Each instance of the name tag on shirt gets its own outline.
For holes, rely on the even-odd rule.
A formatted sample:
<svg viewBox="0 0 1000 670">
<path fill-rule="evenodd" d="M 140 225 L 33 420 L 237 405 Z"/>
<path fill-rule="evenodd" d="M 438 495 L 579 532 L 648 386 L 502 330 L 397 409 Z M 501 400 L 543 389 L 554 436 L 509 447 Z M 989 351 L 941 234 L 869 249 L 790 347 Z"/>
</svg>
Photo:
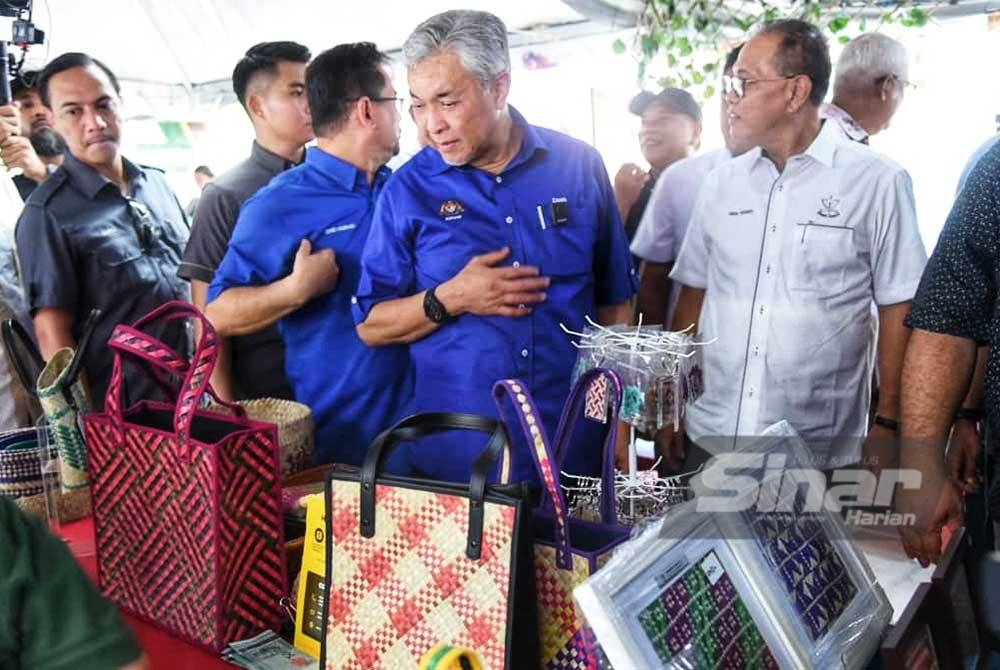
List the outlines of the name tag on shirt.
<svg viewBox="0 0 1000 670">
<path fill-rule="evenodd" d="M 330 227 L 324 230 L 324 234 L 327 235 L 350 231 L 355 229 L 358 224 L 354 223 L 348 224 L 343 224 Z"/>
</svg>

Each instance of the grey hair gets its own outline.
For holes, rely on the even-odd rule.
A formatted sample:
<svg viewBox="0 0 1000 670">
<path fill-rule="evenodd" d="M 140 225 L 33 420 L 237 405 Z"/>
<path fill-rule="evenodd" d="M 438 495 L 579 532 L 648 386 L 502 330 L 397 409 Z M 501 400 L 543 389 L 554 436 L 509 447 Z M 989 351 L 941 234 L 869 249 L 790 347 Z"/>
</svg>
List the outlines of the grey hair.
<svg viewBox="0 0 1000 670">
<path fill-rule="evenodd" d="M 864 90 L 878 79 L 890 76 L 905 79 L 908 72 L 908 60 L 905 48 L 899 41 L 880 33 L 865 33 L 852 40 L 844 47 L 837 64 L 834 90 Z"/>
<path fill-rule="evenodd" d="M 412 66 L 442 50 L 454 50 L 465 68 L 480 81 L 486 83 L 491 82 L 500 75 L 511 72 L 506 26 L 500 18 L 487 12 L 468 10 L 451 10 L 436 15 L 424 21 L 410 34 L 402 47 L 406 67 Z"/>
</svg>

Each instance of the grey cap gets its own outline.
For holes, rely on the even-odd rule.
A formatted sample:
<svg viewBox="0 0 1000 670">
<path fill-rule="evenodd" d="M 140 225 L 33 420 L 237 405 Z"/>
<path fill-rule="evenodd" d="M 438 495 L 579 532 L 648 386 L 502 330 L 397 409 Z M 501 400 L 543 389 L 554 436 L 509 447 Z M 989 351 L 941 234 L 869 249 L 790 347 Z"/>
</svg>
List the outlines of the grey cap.
<svg viewBox="0 0 1000 670">
<path fill-rule="evenodd" d="M 642 115 L 649 105 L 655 102 L 664 105 L 676 113 L 685 114 L 695 121 L 700 123 L 702 119 L 702 113 L 700 107 L 691 94 L 682 89 L 669 87 L 656 94 L 646 91 L 640 93 L 633 97 L 629 105 L 629 112 L 638 115 Z"/>
</svg>

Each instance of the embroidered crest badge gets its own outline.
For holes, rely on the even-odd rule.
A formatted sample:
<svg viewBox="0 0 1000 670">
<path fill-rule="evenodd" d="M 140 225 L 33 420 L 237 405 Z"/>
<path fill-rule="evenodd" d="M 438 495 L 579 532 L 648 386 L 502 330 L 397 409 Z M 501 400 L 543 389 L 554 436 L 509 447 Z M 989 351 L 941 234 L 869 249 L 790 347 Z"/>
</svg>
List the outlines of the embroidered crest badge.
<svg viewBox="0 0 1000 670">
<path fill-rule="evenodd" d="M 821 216 L 827 218 L 832 218 L 840 216 L 841 212 L 837 208 L 839 204 L 840 200 L 831 195 L 829 197 L 823 198 L 821 200 L 823 207 L 816 212 Z"/>
<path fill-rule="evenodd" d="M 447 220 L 451 220 L 461 218 L 461 215 L 465 212 L 464 207 L 458 200 L 448 200 L 441 204 L 439 211 L 440 215 Z"/>
</svg>

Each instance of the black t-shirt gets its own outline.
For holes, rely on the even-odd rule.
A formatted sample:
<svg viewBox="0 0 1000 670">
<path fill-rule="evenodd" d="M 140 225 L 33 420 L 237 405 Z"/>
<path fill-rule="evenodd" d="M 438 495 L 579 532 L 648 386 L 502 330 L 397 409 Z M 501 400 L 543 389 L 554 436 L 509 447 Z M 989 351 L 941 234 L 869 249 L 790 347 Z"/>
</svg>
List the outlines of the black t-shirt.
<svg viewBox="0 0 1000 670">
<path fill-rule="evenodd" d="M 187 280 L 196 279 L 210 284 L 225 254 L 243 203 L 269 182 L 271 178 L 293 165 L 254 142 L 250 157 L 205 186 L 199 198 L 189 241 L 177 274 Z M 271 397 L 293 399 L 293 393 L 285 374 L 284 343 L 276 325 L 253 334 L 230 338 L 232 380 L 236 399 Z"/>
</svg>

